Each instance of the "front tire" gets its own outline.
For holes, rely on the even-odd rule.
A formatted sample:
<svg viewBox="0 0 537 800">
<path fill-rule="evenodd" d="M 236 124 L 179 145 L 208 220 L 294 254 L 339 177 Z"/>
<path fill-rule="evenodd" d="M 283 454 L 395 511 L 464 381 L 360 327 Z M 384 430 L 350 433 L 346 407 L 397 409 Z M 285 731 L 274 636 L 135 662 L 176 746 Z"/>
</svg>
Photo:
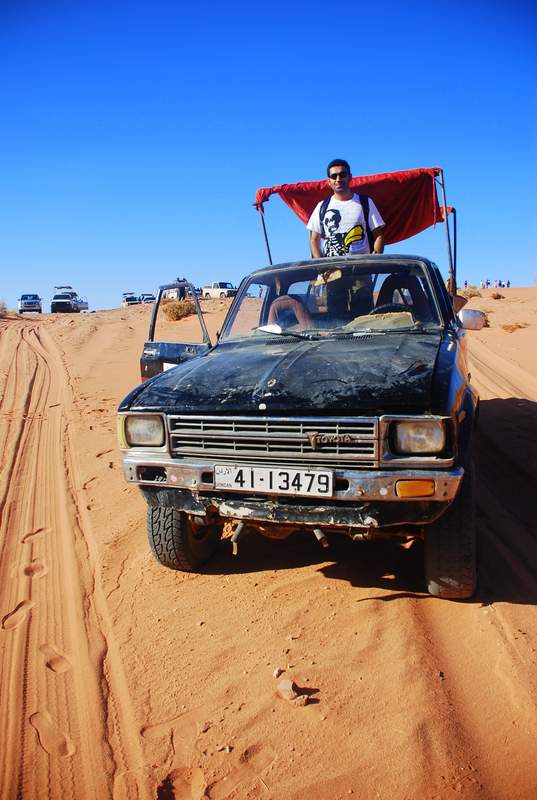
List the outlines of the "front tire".
<svg viewBox="0 0 537 800">
<path fill-rule="evenodd" d="M 172 569 L 190 572 L 195 571 L 212 557 L 217 550 L 221 536 L 222 526 L 214 523 L 196 524 L 193 516 L 173 508 L 161 506 L 153 507 L 148 505 L 147 514 L 147 531 L 149 543 L 155 557 L 163 565 Z"/>
<path fill-rule="evenodd" d="M 472 597 L 475 591 L 477 582 L 476 532 L 475 509 L 474 476 L 474 465 L 470 462 L 457 496 L 450 507 L 438 521 L 427 527 L 425 535 L 424 557 L 425 561 L 425 576 L 428 590 L 431 595 L 448 599 L 466 599 Z"/>
</svg>

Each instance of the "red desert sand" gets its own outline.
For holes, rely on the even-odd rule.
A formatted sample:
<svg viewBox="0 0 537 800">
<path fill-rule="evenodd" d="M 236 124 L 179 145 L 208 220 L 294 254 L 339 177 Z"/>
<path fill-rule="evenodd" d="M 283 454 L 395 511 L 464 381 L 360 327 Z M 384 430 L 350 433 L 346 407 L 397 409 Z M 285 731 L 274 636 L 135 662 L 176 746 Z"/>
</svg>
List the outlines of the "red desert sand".
<svg viewBox="0 0 537 800">
<path fill-rule="evenodd" d="M 420 544 L 356 543 L 332 536 L 330 550 L 322 550 L 311 535 L 298 534 L 284 542 L 245 535 L 236 559 L 227 540 L 204 574 L 185 574 L 160 567 L 150 554 L 145 532 L 145 504 L 138 490 L 123 481 L 115 434 L 117 402 L 139 382 L 139 357 L 148 325 L 150 306 L 74 315 L 0 319 L 0 444 L 2 452 L 0 487 L 0 645 L 1 649 L 0 790 L 1 798 L 212 800 L 335 800 L 352 796 L 365 800 L 415 800 L 459 797 L 484 800 L 529 800 L 537 797 L 537 358 L 537 288 L 503 290 L 501 300 L 484 290 L 469 305 L 487 311 L 490 327 L 468 335 L 473 380 L 481 395 L 480 430 L 477 443 L 478 523 L 481 539 L 481 573 L 478 595 L 470 602 L 448 602 L 428 597 L 423 586 Z M 220 327 L 226 302 L 206 302 L 211 334 Z M 187 340 L 194 319 L 173 323 Z"/>
</svg>

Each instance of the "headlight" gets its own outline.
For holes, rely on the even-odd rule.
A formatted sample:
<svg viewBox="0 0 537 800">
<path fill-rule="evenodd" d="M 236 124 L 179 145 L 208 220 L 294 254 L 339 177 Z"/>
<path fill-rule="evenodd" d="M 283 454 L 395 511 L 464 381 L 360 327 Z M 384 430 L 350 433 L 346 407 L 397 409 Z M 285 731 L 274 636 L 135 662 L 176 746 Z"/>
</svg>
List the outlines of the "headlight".
<svg viewBox="0 0 537 800">
<path fill-rule="evenodd" d="M 397 452 L 402 454 L 437 453 L 442 451 L 445 447 L 446 437 L 444 425 L 442 421 L 438 420 L 414 420 L 408 421 L 395 422 L 394 446 Z"/>
<path fill-rule="evenodd" d="M 165 436 L 163 420 L 160 415 L 130 415 L 125 417 L 124 427 L 125 439 L 128 446 L 146 446 L 159 447 L 164 445 L 165 440 Z"/>
</svg>

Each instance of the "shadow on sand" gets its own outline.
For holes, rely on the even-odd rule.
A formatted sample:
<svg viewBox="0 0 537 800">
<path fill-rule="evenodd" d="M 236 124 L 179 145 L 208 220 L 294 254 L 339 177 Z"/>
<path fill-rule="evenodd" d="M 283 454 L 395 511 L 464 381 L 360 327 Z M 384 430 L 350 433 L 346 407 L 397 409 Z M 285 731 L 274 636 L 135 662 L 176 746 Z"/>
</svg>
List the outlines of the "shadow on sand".
<svg viewBox="0 0 537 800">
<path fill-rule="evenodd" d="M 478 590 L 470 602 L 489 603 L 500 601 L 529 604 L 537 604 L 537 404 L 520 398 L 481 400 L 479 428 L 475 442 L 475 457 L 477 468 L 477 517 L 480 575 Z M 268 570 L 285 570 L 317 565 L 326 578 L 346 581 L 356 587 L 381 589 L 384 593 L 377 598 L 388 602 L 403 597 L 427 598 L 423 572 L 423 544 L 418 539 L 404 546 L 396 541 L 353 542 L 344 536 L 335 534 L 329 536 L 330 548 L 322 549 L 311 533 L 299 532 L 282 541 L 267 539 L 253 532 L 246 532 L 240 540 L 238 556 L 233 558 L 229 541 L 224 542 L 219 552 L 203 570 L 209 574 L 253 573 Z"/>
</svg>

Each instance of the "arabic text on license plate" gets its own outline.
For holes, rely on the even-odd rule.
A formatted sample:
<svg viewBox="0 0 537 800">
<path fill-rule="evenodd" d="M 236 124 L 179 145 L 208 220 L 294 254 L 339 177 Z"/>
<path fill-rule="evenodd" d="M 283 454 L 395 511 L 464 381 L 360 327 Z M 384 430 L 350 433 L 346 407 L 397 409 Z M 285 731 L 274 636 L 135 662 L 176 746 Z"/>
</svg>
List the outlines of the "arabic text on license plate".
<svg viewBox="0 0 537 800">
<path fill-rule="evenodd" d="M 329 472 L 271 467 L 256 467 L 229 465 L 215 465 L 214 472 L 215 488 L 247 492 L 255 492 L 312 496 L 321 496 L 330 497 L 333 493 L 333 474 Z"/>
</svg>

